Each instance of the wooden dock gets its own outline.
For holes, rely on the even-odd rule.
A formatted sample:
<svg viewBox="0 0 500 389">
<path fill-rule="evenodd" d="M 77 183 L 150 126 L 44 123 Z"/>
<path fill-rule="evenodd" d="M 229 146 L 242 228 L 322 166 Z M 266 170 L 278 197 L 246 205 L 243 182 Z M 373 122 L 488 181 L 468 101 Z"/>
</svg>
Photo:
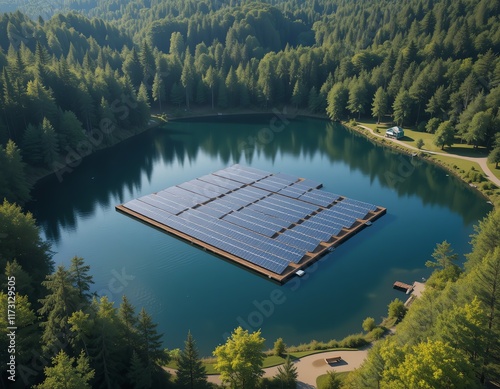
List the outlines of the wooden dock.
<svg viewBox="0 0 500 389">
<path fill-rule="evenodd" d="M 205 250 L 222 257 L 236 264 L 246 268 L 281 284 L 285 283 L 295 276 L 298 270 L 303 270 L 317 261 L 326 254 L 336 247 L 343 243 L 366 227 L 368 221 L 372 222 L 384 215 L 387 209 L 379 206 L 375 211 L 370 211 L 364 219 L 358 219 L 349 229 L 343 228 L 339 234 L 330 238 L 327 242 L 323 242 L 312 252 L 306 253 L 299 263 L 294 263 L 290 262 L 289 266 L 280 274 L 275 273 L 227 252 L 188 235 L 131 210 L 121 205 L 116 205 L 116 210 L 141 221 L 147 224 L 197 246 Z"/>
<path fill-rule="evenodd" d="M 397 281 L 393 284 L 393 288 L 404 292 L 407 294 L 411 293 L 414 287 L 415 286 L 411 285 L 398 281 Z"/>
</svg>

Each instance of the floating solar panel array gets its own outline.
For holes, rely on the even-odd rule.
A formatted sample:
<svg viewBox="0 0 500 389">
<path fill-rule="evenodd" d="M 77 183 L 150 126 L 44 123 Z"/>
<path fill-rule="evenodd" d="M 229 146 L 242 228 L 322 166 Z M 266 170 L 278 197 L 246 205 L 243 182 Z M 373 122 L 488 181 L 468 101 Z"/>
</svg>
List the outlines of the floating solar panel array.
<svg viewBox="0 0 500 389">
<path fill-rule="evenodd" d="M 338 195 L 321 190 L 321 183 L 281 173 L 274 174 L 250 167 L 235 165 L 230 167 L 125 203 L 122 207 L 213 247 L 277 274 L 282 274 L 291 263 L 299 263 L 306 254 L 315 251 L 321 242 L 329 242 L 344 229 L 350 229 L 358 219 L 364 219 L 369 213 L 378 210 L 374 205 L 351 199 L 342 198 Z"/>
</svg>

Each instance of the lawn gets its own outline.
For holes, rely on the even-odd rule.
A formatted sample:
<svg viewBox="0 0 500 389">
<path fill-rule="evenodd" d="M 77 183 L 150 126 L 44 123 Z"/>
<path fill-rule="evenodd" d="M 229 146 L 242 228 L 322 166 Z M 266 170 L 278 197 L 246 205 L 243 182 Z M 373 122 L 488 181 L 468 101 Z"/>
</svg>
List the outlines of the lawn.
<svg viewBox="0 0 500 389">
<path fill-rule="evenodd" d="M 324 374 L 317 377 L 316 381 L 316 385 L 318 389 L 321 389 L 326 385 L 328 377 L 328 374 Z M 339 378 L 342 383 L 350 372 L 340 372 L 338 373 L 337 374 L 338 379 Z"/>
<path fill-rule="evenodd" d="M 492 172 L 496 177 L 500 179 L 500 165 L 498 169 L 497 170 L 496 165 L 495 163 L 488 163 L 488 166 Z"/>
</svg>

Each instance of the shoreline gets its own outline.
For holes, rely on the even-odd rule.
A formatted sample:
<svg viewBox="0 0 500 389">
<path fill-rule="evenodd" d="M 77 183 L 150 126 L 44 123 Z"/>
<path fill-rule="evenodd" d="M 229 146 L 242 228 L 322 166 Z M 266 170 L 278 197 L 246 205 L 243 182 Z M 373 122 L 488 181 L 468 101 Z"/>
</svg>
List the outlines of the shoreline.
<svg viewBox="0 0 500 389">
<path fill-rule="evenodd" d="M 317 113 L 313 113 L 306 111 L 285 106 L 279 108 L 275 107 L 272 109 L 259 109 L 249 108 L 235 111 L 231 111 L 204 109 L 177 110 L 170 114 L 163 112 L 153 112 L 148 125 L 143 128 L 120 134 L 120 140 L 113 144 L 95 149 L 93 152 L 81 158 L 81 161 L 88 156 L 111 148 L 116 145 L 154 128 L 158 127 L 169 122 L 193 119 L 231 116 L 276 114 L 278 113 L 288 118 L 305 117 L 318 119 L 329 120 L 327 114 Z M 376 134 L 369 128 L 359 124 L 353 125 L 341 120 L 339 123 L 346 128 L 354 131 L 380 146 L 389 148 L 399 153 L 409 155 L 420 158 L 439 167 L 458 178 L 465 184 L 476 190 L 484 198 L 489 201 L 494 205 L 495 199 L 478 186 L 468 182 L 455 170 L 446 164 L 431 157 L 434 154 L 441 154 L 425 150 L 416 150 L 404 144 L 390 141 L 386 141 L 385 137 Z M 50 171 L 46 169 L 39 171 L 35 169 L 31 172 L 27 172 L 27 179 L 32 187 L 41 181 L 50 177 L 62 170 L 54 170 Z M 481 170 L 488 182 L 496 184 L 480 166 Z M 453 158 L 460 159 L 460 157 L 452 154 L 443 156 L 453 159 Z M 166 120 L 161 118 L 162 114 L 166 116 Z M 68 168 L 67 164 L 62 166 L 64 169 Z"/>
</svg>

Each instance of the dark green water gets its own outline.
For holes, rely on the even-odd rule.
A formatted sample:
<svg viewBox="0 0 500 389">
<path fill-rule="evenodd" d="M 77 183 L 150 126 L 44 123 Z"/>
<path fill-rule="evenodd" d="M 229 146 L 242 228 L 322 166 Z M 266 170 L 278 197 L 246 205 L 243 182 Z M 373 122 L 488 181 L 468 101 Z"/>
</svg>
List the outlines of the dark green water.
<svg viewBox="0 0 500 389">
<path fill-rule="evenodd" d="M 143 134 L 86 160 L 71 173 L 64 174 L 62 183 L 54 177 L 38 185 L 34 194 L 36 200 L 31 207 L 45 235 L 53 244 L 55 264 L 68 264 L 73 255 L 83 256 L 91 267 L 97 292 L 107 295 L 118 304 L 124 292 L 139 309 L 142 305 L 152 314 L 164 336 L 165 348 L 182 347 L 188 330 L 192 332 L 202 353 L 207 356 L 238 324 L 253 329 L 261 328 L 270 348 L 276 338 L 281 337 L 289 344 L 343 337 L 348 334 L 361 331 L 361 322 L 368 315 L 378 320 L 386 314 L 386 306 L 394 298 L 406 299 L 405 295 L 392 289 L 393 281 L 412 282 L 430 274 L 423 264 L 428 260 L 437 242 L 448 240 L 459 254 L 468 252 L 473 225 L 491 209 L 485 200 L 467 186 L 434 166 L 404 157 L 376 145 L 338 125 L 317 119 L 299 118 L 284 123 L 273 116 L 220 117 L 175 122 Z M 386 207 L 387 214 L 308 270 L 308 275 L 280 286 L 156 230 L 115 211 L 115 205 L 223 168 L 234 163 L 245 164 L 269 171 L 293 174 L 322 182 L 326 190 Z"/>
</svg>

